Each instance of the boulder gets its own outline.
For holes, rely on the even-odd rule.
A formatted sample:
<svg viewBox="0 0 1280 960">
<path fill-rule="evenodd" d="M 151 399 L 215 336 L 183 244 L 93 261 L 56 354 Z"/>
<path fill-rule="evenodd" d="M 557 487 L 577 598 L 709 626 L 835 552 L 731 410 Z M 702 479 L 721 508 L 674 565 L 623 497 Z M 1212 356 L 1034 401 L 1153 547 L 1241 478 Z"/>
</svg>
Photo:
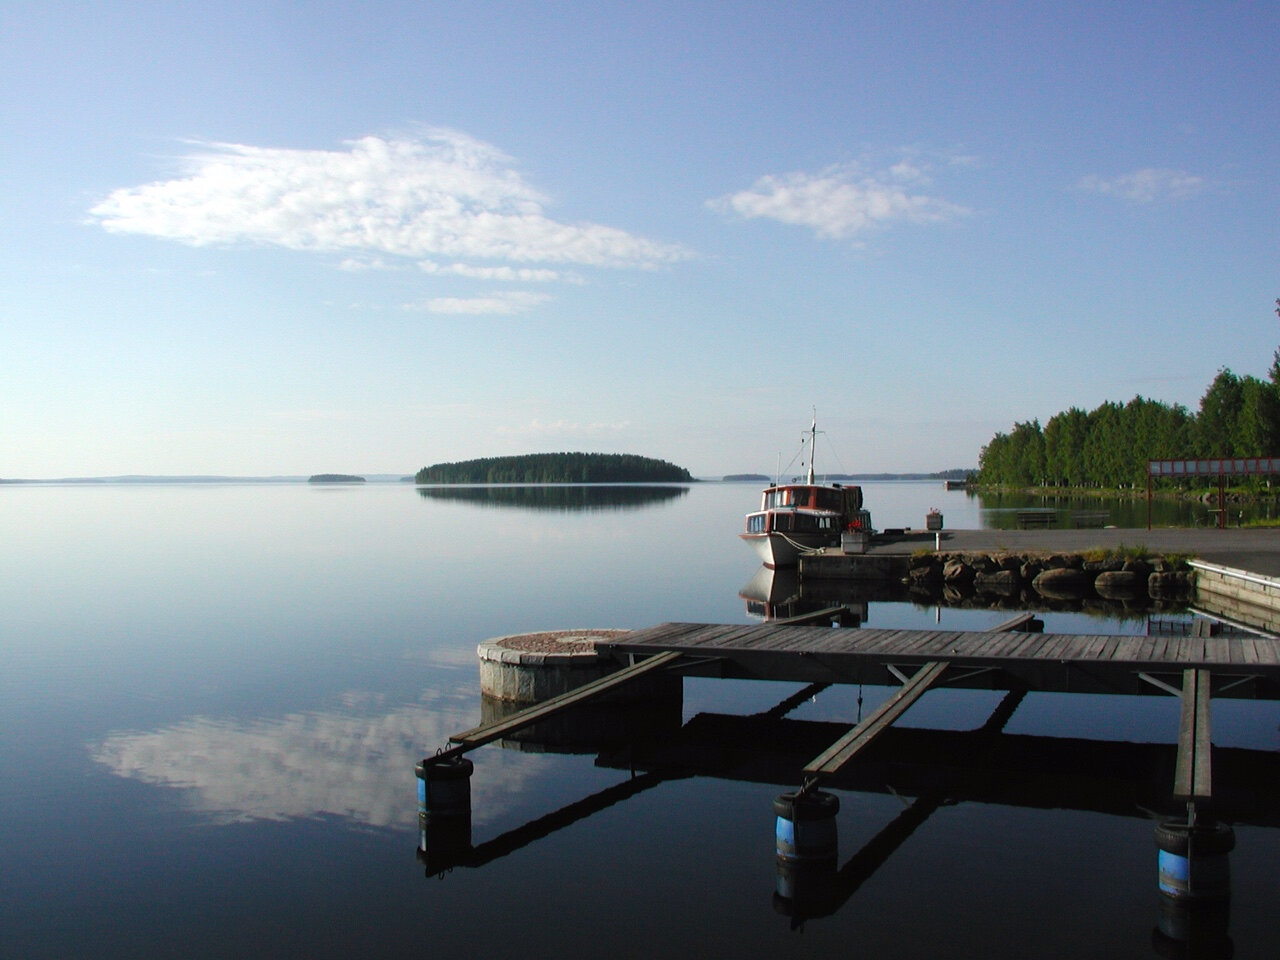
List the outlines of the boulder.
<svg viewBox="0 0 1280 960">
<path fill-rule="evenodd" d="M 1187 599 L 1191 597 L 1194 591 L 1194 579 L 1192 575 L 1184 571 L 1157 572 L 1150 573 L 1148 580 L 1148 591 L 1151 597 L 1158 599 L 1173 600 Z"/>
<path fill-rule="evenodd" d="M 1135 597 L 1141 589 L 1145 589 L 1147 582 L 1132 571 L 1115 570 L 1102 572 L 1095 578 L 1093 586 L 1098 595 L 1106 599 L 1123 600 Z"/>
<path fill-rule="evenodd" d="M 975 575 L 975 570 L 961 559 L 951 559 L 943 566 L 943 579 L 947 584 L 956 586 L 971 583 Z"/>
<path fill-rule="evenodd" d="M 1082 598 L 1092 591 L 1093 576 L 1081 570 L 1069 567 L 1059 567 L 1045 570 L 1037 576 L 1033 582 L 1034 589 L 1043 596 L 1059 599 L 1069 599 Z"/>
<path fill-rule="evenodd" d="M 982 593 L 993 594 L 1008 597 L 1012 597 L 1017 595 L 1021 586 L 1021 581 L 1017 571 L 1000 569 L 990 572 L 976 574 L 973 581 L 974 590 Z"/>
</svg>

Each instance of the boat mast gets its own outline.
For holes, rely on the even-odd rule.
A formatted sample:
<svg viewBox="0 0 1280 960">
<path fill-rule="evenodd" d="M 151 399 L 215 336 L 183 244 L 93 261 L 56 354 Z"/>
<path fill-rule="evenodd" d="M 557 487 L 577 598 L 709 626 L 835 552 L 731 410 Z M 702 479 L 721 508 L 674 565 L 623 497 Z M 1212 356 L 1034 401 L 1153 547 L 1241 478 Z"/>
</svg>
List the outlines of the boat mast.
<svg viewBox="0 0 1280 960">
<path fill-rule="evenodd" d="M 816 408 L 811 421 L 810 440 L 810 452 L 808 476 L 808 485 L 815 485 L 814 459 L 814 455 L 816 447 Z"/>
</svg>

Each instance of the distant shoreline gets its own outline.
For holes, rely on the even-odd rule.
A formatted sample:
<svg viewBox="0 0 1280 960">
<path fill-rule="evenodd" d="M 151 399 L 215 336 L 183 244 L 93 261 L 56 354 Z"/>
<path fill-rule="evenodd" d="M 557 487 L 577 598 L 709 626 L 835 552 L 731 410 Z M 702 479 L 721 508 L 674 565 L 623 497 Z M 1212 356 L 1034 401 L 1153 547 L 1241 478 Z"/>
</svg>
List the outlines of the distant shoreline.
<svg viewBox="0 0 1280 960">
<path fill-rule="evenodd" d="M 172 476 L 167 475 L 126 475 L 103 477 L 78 477 L 35 479 L 16 479 L 0 478 L 0 485 L 93 485 L 170 484 L 306 484 L 312 481 L 309 475 L 256 477 L 250 476 L 185 475 Z M 359 474 L 361 480 L 370 483 L 392 483 L 411 482 L 413 477 L 400 474 Z"/>
<path fill-rule="evenodd" d="M 302 485 L 320 482 L 313 479 L 316 475 L 238 476 L 205 475 L 123 475 L 98 477 L 30 478 L 0 478 L 0 485 L 128 485 L 165 484 L 174 485 L 223 484 Z M 879 482 L 937 480 L 954 479 L 955 470 L 937 473 L 892 473 L 823 475 L 817 478 L 821 482 L 875 481 Z M 775 478 L 758 474 L 730 474 L 719 477 L 714 476 L 693 478 L 700 482 L 753 483 L 773 483 Z M 369 484 L 385 484 L 414 483 L 414 476 L 410 474 L 350 474 Z M 631 481 L 643 484 L 651 481 Z"/>
</svg>

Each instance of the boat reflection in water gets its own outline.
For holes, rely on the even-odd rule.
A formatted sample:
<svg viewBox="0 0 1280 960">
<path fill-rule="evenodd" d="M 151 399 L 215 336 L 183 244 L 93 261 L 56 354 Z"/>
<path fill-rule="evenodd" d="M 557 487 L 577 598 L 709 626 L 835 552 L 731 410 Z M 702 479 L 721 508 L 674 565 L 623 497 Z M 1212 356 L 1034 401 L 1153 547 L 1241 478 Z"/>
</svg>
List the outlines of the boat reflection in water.
<svg viewBox="0 0 1280 960">
<path fill-rule="evenodd" d="M 818 623 L 828 622 L 847 627 L 858 627 L 867 620 L 869 599 L 884 599 L 871 594 L 883 592 L 876 583 L 861 581 L 848 583 L 837 600 L 827 596 L 803 596 L 797 570 L 793 568 L 773 568 L 763 565 L 739 592 L 739 597 L 745 601 L 747 616 L 767 622 Z"/>
<path fill-rule="evenodd" d="M 417 486 L 417 492 L 424 500 L 449 501 L 484 507 L 503 508 L 518 508 L 537 511 L 586 512 L 639 509 L 686 497 L 689 492 L 688 486 L 632 484 L 624 485 L 556 484 L 514 485 L 455 485 Z"/>
</svg>

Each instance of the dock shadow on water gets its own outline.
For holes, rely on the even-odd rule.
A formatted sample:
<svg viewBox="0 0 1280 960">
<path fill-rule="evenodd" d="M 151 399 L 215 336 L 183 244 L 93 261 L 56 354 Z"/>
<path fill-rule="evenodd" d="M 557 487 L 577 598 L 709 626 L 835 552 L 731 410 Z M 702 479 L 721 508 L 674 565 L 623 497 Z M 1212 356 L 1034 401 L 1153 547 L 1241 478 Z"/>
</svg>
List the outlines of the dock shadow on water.
<svg viewBox="0 0 1280 960">
<path fill-rule="evenodd" d="M 881 896 L 874 892 L 881 875 L 923 869 L 910 843 L 936 817 L 947 818 L 966 806 L 1010 811 L 1008 831 L 981 829 L 972 839 L 975 854 L 1001 861 L 1021 841 L 1022 814 L 1051 810 L 1078 830 L 1101 817 L 1117 820 L 1089 840 L 1090 857 L 1107 854 L 1107 844 L 1124 864 L 1075 862 L 1045 836 L 1036 849 L 1022 848 L 1016 859 L 1039 862 L 1047 888 L 1058 890 L 1057 873 L 1078 882 L 1099 871 L 1093 882 L 1107 892 L 1075 891 L 1076 909 L 1100 896 L 1148 902 L 1146 922 L 1130 916 L 1128 930 L 1111 929 L 1099 943 L 1149 942 L 1149 950 L 1133 954 L 1163 957 L 1232 957 L 1230 860 L 1236 831 L 1208 818 L 1199 833 L 1176 832 L 1185 805 L 1169 794 L 1175 771 L 1172 752 L 1165 744 L 1017 734 L 1006 730 L 1027 692 L 1005 692 L 984 722 L 970 729 L 893 728 L 814 792 L 794 791 L 796 770 L 847 730 L 845 723 L 791 717 L 798 708 L 820 696 L 830 685 L 814 683 L 754 714 L 697 713 L 681 723 L 680 700 L 668 698 L 661 706 L 578 707 L 499 743 L 503 749 L 552 754 L 595 753 L 594 767 L 621 773 L 622 778 L 493 836 L 473 838 L 467 771 L 433 774 L 419 766 L 419 861 L 427 878 L 457 884 L 453 870 L 503 871 L 505 859 L 523 854 L 598 815 L 625 817 L 627 806 L 684 780 L 758 786 L 756 815 L 736 825 L 743 846 L 774 850 L 772 885 L 761 870 L 754 873 L 756 909 L 769 909 L 792 936 L 846 913 L 869 923 Z M 1214 753 L 1218 789 L 1212 808 L 1240 829 L 1280 827 L 1273 794 L 1280 777 L 1280 756 L 1275 751 L 1226 748 Z M 1071 956 L 1073 952 L 1048 942 L 1021 944 L 1022 956 Z M 513 706 L 489 701 L 484 710 L 489 721 L 512 715 Z M 1144 848 L 1147 870 L 1134 871 L 1127 861 Z M 975 956 L 963 948 L 918 955 Z M 673 855 L 695 857 L 715 855 L 696 847 Z M 1115 872 L 1132 888 L 1115 890 Z M 618 851 L 600 850 L 596 856 L 609 861 Z M 951 945 L 971 940 L 952 934 Z M 715 816 L 699 805 L 696 814 Z"/>
</svg>

